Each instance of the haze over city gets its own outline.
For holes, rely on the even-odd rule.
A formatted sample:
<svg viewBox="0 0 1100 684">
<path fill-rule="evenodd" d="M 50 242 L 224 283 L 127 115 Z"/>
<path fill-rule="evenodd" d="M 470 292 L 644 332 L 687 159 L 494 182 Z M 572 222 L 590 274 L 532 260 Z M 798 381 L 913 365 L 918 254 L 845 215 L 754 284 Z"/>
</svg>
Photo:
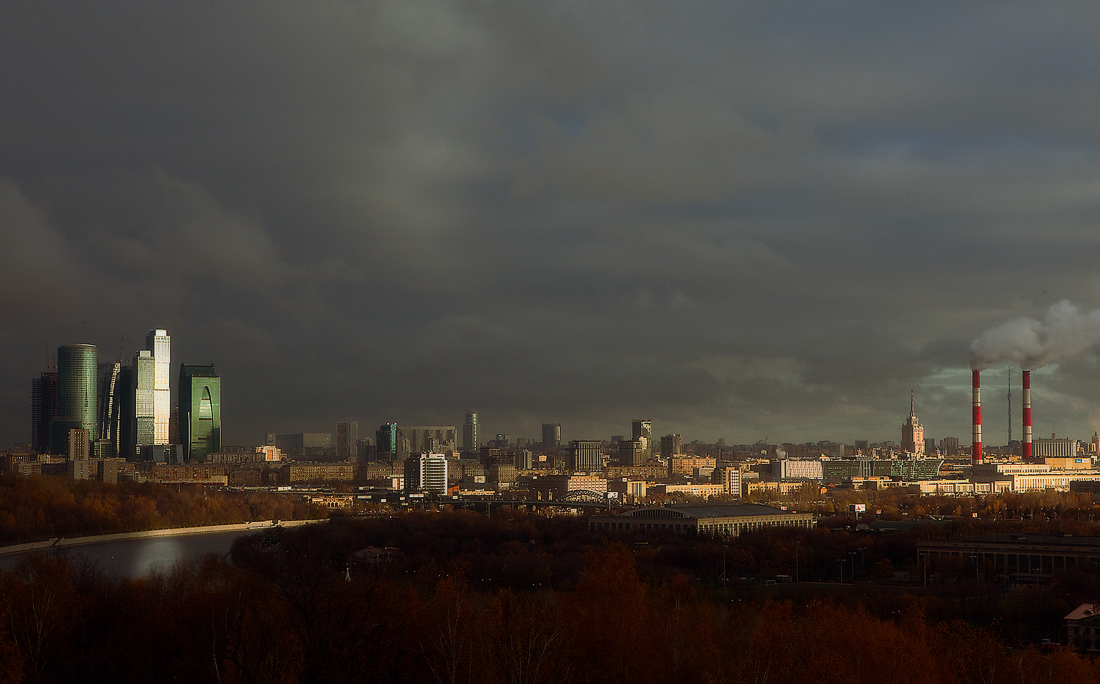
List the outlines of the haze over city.
<svg viewBox="0 0 1100 684">
<path fill-rule="evenodd" d="M 1072 305 L 1086 322 L 1100 303 L 1098 269 L 1100 8 L 1081 3 L 926 3 L 919 5 L 690 3 L 449 3 L 403 0 L 362 3 L 14 3 L 0 21 L 0 273 L 0 446 L 29 440 L 29 386 L 61 344 L 92 343 L 104 361 L 130 357 L 154 327 L 171 330 L 174 360 L 216 365 L 222 378 L 226 443 L 263 443 L 265 432 L 330 431 L 335 420 L 459 425 L 466 410 L 478 410 L 484 432 L 538 438 L 541 422 L 561 422 L 563 440 L 628 433 L 631 418 L 652 418 L 655 432 L 711 441 L 897 440 L 911 395 L 928 437 L 969 439 L 971 342 L 1024 316 L 1044 325 Z M 1087 439 L 1100 425 L 1100 369 L 1088 332 L 1033 373 L 1035 433 Z M 1006 368 L 1018 389 L 1021 358 L 1001 353 L 983 374 L 986 442 L 1007 441 Z"/>
</svg>

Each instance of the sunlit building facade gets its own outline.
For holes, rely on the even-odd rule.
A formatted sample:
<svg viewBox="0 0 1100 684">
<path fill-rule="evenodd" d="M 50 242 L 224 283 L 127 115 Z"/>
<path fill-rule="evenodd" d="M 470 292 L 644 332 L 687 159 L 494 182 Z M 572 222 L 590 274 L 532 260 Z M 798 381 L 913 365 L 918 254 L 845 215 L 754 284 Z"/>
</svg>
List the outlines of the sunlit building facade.
<svg viewBox="0 0 1100 684">
<path fill-rule="evenodd" d="M 148 350 L 139 350 L 133 361 L 132 374 L 134 399 L 133 403 L 132 440 L 131 438 L 132 452 L 127 455 L 131 459 L 141 453 L 143 447 L 155 445 L 155 421 L 154 408 L 155 386 L 155 367 L 152 352 Z"/>
<path fill-rule="evenodd" d="M 405 489 L 409 492 L 427 492 L 439 494 L 446 494 L 448 484 L 448 463 L 445 454 L 421 454 L 408 458 L 405 462 Z"/>
<path fill-rule="evenodd" d="M 146 341 L 146 347 L 152 354 L 154 364 L 153 387 L 153 444 L 169 444 L 169 435 L 171 404 L 170 379 L 171 371 L 171 356 L 170 352 L 171 340 L 166 331 L 162 329 L 151 330 Z"/>
<path fill-rule="evenodd" d="M 642 450 L 647 458 L 653 454 L 653 431 L 652 420 L 648 419 L 634 419 L 632 422 L 632 435 L 631 439 L 642 442 Z"/>
<path fill-rule="evenodd" d="M 912 396 L 911 397 L 911 410 L 906 423 L 902 427 L 901 449 L 906 453 L 921 456 L 925 454 L 925 444 L 923 427 L 916 416 Z"/>
</svg>

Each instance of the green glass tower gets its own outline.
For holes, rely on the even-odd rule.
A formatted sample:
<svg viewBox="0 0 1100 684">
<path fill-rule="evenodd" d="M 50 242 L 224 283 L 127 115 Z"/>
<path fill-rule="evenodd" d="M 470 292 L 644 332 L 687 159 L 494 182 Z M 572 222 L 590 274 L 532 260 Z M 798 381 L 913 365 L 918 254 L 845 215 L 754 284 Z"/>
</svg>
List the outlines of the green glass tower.
<svg viewBox="0 0 1100 684">
<path fill-rule="evenodd" d="M 96 346 L 88 344 L 75 344 L 58 347 L 58 414 L 50 423 L 50 452 L 56 454 L 68 453 L 69 429 L 86 429 L 91 440 L 97 435 L 97 374 L 98 354 Z"/>
<path fill-rule="evenodd" d="M 180 439 L 185 451 L 185 458 L 189 460 L 204 461 L 208 453 L 215 453 L 221 450 L 221 417 L 220 380 L 213 365 L 192 365 L 182 364 L 180 372 L 180 379 L 178 387 L 179 425 Z"/>
</svg>

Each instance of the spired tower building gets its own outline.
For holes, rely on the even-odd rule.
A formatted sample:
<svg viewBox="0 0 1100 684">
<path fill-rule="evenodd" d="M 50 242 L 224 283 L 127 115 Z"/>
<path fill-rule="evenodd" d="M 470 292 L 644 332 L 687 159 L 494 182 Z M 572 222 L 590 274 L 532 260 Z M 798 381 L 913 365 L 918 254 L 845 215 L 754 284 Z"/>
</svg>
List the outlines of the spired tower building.
<svg viewBox="0 0 1100 684">
<path fill-rule="evenodd" d="M 906 453 L 922 456 L 925 455 L 925 448 L 923 428 L 915 413 L 913 395 L 911 391 L 911 410 L 907 421 L 902 427 L 902 435 L 901 444 L 902 450 Z"/>
</svg>

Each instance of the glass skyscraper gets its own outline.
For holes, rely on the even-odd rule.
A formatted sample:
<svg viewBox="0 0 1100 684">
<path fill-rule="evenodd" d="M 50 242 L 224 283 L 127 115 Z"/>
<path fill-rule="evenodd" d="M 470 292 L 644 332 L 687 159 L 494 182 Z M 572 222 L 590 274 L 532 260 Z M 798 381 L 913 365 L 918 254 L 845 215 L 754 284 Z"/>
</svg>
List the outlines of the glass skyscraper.
<svg viewBox="0 0 1100 684">
<path fill-rule="evenodd" d="M 215 453 L 221 451 L 221 422 L 220 379 L 213 365 L 185 365 L 181 366 L 178 390 L 179 420 L 180 440 L 184 448 L 184 458 L 188 460 L 203 461 L 209 453 Z"/>
<path fill-rule="evenodd" d="M 169 443 L 169 432 L 171 408 L 170 383 L 171 365 L 171 357 L 170 353 L 171 339 L 166 330 L 158 329 L 149 332 L 146 342 L 146 349 L 151 352 L 154 364 L 153 389 L 153 408 L 152 412 L 154 432 L 153 444 L 161 445 Z"/>
<path fill-rule="evenodd" d="M 477 451 L 479 446 L 478 425 L 478 417 L 476 411 L 467 411 L 465 418 L 465 422 L 463 429 L 462 450 L 470 452 Z"/>
<path fill-rule="evenodd" d="M 32 450 L 38 454 L 45 454 L 50 452 L 50 427 L 51 421 L 58 416 L 58 375 L 56 371 L 41 372 L 40 378 L 32 380 Z"/>
<path fill-rule="evenodd" d="M 542 440 L 543 444 L 546 449 L 555 449 L 560 445 L 561 439 L 561 423 L 553 424 L 542 424 Z"/>
<path fill-rule="evenodd" d="M 142 447 L 155 445 L 154 406 L 155 380 L 155 364 L 151 350 L 140 350 L 134 358 L 132 370 L 134 400 L 133 404 L 134 414 L 132 429 L 133 435 L 132 443 L 134 457 L 140 457 Z"/>
<path fill-rule="evenodd" d="M 120 362 L 99 364 L 98 410 L 99 422 L 99 431 L 96 438 L 109 440 L 117 445 L 116 423 L 110 418 L 117 412 L 117 406 L 119 395 L 123 388 L 118 384 L 122 366 Z"/>
<path fill-rule="evenodd" d="M 382 425 L 376 433 L 376 459 L 380 461 L 387 460 L 392 461 L 397 459 L 398 451 L 398 436 L 399 428 L 397 423 L 387 423 Z"/>
<path fill-rule="evenodd" d="M 50 422 L 50 452 L 54 454 L 68 454 L 69 429 L 87 429 L 90 436 L 97 434 L 97 378 L 98 352 L 96 346 L 88 344 L 62 345 L 58 350 L 58 402 L 57 417 Z"/>
</svg>

